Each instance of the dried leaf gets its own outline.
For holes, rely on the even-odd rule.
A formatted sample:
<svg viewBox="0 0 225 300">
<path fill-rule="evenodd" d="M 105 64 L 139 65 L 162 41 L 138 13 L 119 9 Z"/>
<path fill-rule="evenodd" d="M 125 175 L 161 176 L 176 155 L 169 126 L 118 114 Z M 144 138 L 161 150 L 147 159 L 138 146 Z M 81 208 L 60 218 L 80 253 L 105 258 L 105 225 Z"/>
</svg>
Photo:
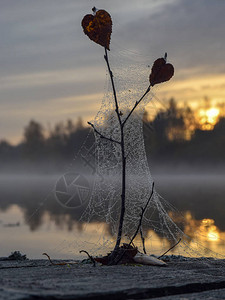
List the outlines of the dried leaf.
<svg viewBox="0 0 225 300">
<path fill-rule="evenodd" d="M 150 81 L 150 85 L 153 86 L 156 84 L 157 84 L 170 80 L 174 74 L 174 68 L 172 64 L 166 63 L 166 60 L 163 58 L 159 58 L 154 62 L 149 79 Z"/>
<path fill-rule="evenodd" d="M 110 14 L 104 10 L 98 10 L 95 15 L 89 14 L 84 17 L 81 23 L 85 34 L 92 40 L 98 44 L 108 49 L 109 50 L 110 39 L 112 31 L 112 22 Z"/>
<path fill-rule="evenodd" d="M 116 258 L 122 258 L 120 259 L 119 259 L 118 264 L 134 263 L 134 258 L 138 251 L 137 248 L 125 243 L 117 250 Z M 95 260 L 96 261 L 103 264 L 104 265 L 108 265 L 110 261 L 110 255 L 113 253 L 111 252 L 106 256 L 102 257 L 98 257 L 94 258 Z"/>
<path fill-rule="evenodd" d="M 109 259 L 109 255 L 102 257 L 98 257 L 94 258 L 95 261 L 100 263 L 104 265 L 108 265 Z"/>
<path fill-rule="evenodd" d="M 134 258 L 134 260 L 137 264 L 138 263 L 145 265 L 149 265 L 162 266 L 166 266 L 167 264 L 163 261 L 152 256 L 149 256 L 145 254 L 141 253 L 137 253 Z"/>
</svg>

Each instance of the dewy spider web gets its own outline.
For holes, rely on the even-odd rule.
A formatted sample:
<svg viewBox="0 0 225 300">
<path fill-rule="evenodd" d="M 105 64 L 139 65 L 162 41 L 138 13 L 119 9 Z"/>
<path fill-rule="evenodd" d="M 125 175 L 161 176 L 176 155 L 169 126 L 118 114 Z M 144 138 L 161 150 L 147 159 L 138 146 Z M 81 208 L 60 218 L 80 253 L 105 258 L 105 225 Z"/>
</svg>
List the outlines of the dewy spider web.
<svg viewBox="0 0 225 300">
<path fill-rule="evenodd" d="M 141 208 L 144 207 L 151 193 L 153 181 L 149 168 L 146 155 L 143 133 L 142 119 L 145 107 L 152 99 L 151 92 L 140 104 L 124 126 L 125 138 L 126 172 L 126 209 L 123 228 L 123 241 L 129 242 L 129 238 L 131 238 L 136 230 L 140 219 Z M 93 191 L 88 205 L 80 220 L 83 223 L 100 222 L 107 223 L 109 231 L 115 239 L 117 233 L 120 214 L 121 196 L 121 167 L 122 163 L 121 158 L 120 145 L 101 138 L 95 133 L 96 175 Z M 205 249 L 198 243 L 198 236 L 190 238 L 184 234 L 182 230 L 175 224 L 171 217 L 176 215 L 176 210 L 164 199 L 157 194 L 157 185 L 153 196 L 144 215 L 142 226 L 146 243 L 146 249 L 148 253 L 161 254 L 181 238 L 182 240 L 176 248 L 176 253 L 189 256 L 201 256 L 206 253 Z M 109 54 L 109 60 L 112 68 L 118 99 L 119 108 L 123 121 L 129 112 L 147 89 L 150 70 L 146 57 L 142 57 L 125 51 L 118 51 L 118 49 L 112 49 Z M 113 97 L 112 88 L 109 76 L 108 74 L 108 86 L 99 111 L 93 122 L 96 129 L 105 136 L 120 141 L 120 129 L 118 120 L 115 110 L 115 102 Z M 92 248 L 103 254 L 102 251 L 106 250 L 112 250 L 113 244 L 104 240 L 101 248 L 101 243 Z M 140 236 L 133 240 L 140 250 L 142 246 Z M 219 257 L 219 254 L 208 251 L 208 256 Z"/>
<path fill-rule="evenodd" d="M 151 191 L 152 179 L 148 167 L 144 144 L 142 128 L 142 117 L 144 110 L 144 106 L 150 101 L 147 96 L 127 122 L 124 128 L 125 136 L 126 176 L 126 213 L 124 223 L 124 234 L 131 235 L 135 230 L 139 221 L 140 207 L 144 206 Z M 88 207 L 86 216 L 90 219 L 94 216 L 97 216 L 108 223 L 113 234 L 117 231 L 120 213 L 121 191 L 121 158 L 120 145 L 101 138 L 96 134 L 96 148 L 97 174 L 100 174 L 96 181 L 94 190 Z M 132 64 L 128 57 L 120 54 L 110 56 L 114 70 L 114 78 L 117 91 L 118 101 L 123 120 L 135 103 L 142 95 L 148 86 L 149 68 L 139 61 Z M 118 119 L 115 110 L 115 103 L 112 92 L 111 84 L 109 79 L 108 88 L 108 92 L 103 99 L 101 107 L 94 121 L 94 125 L 97 130 L 106 136 L 118 141 L 120 140 L 120 129 Z"/>
</svg>

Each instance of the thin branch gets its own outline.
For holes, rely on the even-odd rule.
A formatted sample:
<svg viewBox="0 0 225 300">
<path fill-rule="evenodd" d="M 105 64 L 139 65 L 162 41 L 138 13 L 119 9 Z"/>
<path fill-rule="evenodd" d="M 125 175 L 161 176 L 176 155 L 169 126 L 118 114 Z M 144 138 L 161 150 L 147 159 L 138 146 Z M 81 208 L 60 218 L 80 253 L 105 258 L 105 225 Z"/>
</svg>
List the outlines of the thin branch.
<svg viewBox="0 0 225 300">
<path fill-rule="evenodd" d="M 181 240 L 181 237 L 176 244 L 175 244 L 171 247 L 165 252 L 160 256 L 157 258 L 160 259 L 162 257 L 171 250 L 179 244 Z"/>
<path fill-rule="evenodd" d="M 148 254 L 146 252 L 145 243 L 145 239 L 143 235 L 142 226 L 140 226 L 140 231 L 142 243 L 143 249 L 144 254 Z"/>
<path fill-rule="evenodd" d="M 137 235 L 142 224 L 142 220 L 145 212 L 152 197 L 154 192 L 154 181 L 152 184 L 152 188 L 150 196 L 146 203 L 145 207 L 140 209 L 142 210 L 142 212 L 140 216 L 140 218 L 138 226 L 135 233 L 131 239 L 130 240 L 129 247 L 132 243 L 133 245 L 133 241 Z M 123 257 L 126 251 L 127 250 L 124 250 L 117 260 L 114 263 L 115 265 L 119 263 Z"/>
<path fill-rule="evenodd" d="M 122 126 L 124 126 L 127 121 L 135 109 L 147 94 L 149 93 L 150 89 L 150 84 L 149 86 L 145 92 L 139 100 L 137 101 L 136 102 L 134 106 L 125 119 L 122 123 Z"/>
<path fill-rule="evenodd" d="M 144 208 L 141 208 L 142 211 L 140 217 L 139 223 L 135 233 L 132 238 L 130 244 L 131 244 L 137 235 L 142 224 L 142 220 L 145 212 L 152 197 L 154 192 L 154 183 L 153 181 L 151 194 Z"/>
<path fill-rule="evenodd" d="M 47 257 L 51 264 L 56 266 L 57 265 L 66 265 L 77 264 L 77 262 L 67 262 L 55 263 L 51 260 L 50 256 L 46 253 L 41 254 L 46 256 L 47 256 Z"/>
<path fill-rule="evenodd" d="M 126 233 L 125 237 L 126 235 L 131 242 L 131 240 L 130 235 L 129 237 Z M 135 249 L 135 246 L 133 242 L 132 240 L 131 244 Z"/>
<path fill-rule="evenodd" d="M 122 144 L 120 142 L 115 140 L 111 138 L 106 137 L 99 132 L 91 122 L 87 122 L 94 130 L 100 137 L 101 138 L 108 140 L 115 143 Z"/>
<path fill-rule="evenodd" d="M 124 131 L 121 118 L 121 113 L 119 110 L 119 106 L 118 104 L 116 91 L 114 82 L 112 70 L 111 70 L 109 62 L 108 57 L 107 49 L 105 47 L 105 53 L 104 58 L 106 62 L 108 69 L 111 81 L 113 92 L 115 104 L 116 109 L 115 110 L 119 123 L 121 135 L 120 144 L 121 148 L 122 168 L 122 180 L 121 201 L 121 207 L 118 232 L 116 244 L 114 248 L 114 250 L 111 257 L 112 257 L 112 262 L 114 261 L 116 250 L 119 248 L 122 236 L 123 226 L 125 211 L 126 190 L 126 161 L 125 152 L 124 135 Z"/>
<path fill-rule="evenodd" d="M 93 268 L 94 267 L 96 266 L 96 262 L 92 256 L 86 251 L 85 250 L 81 250 L 78 252 L 82 253 L 82 252 L 88 255 L 89 258 L 93 264 Z"/>
<path fill-rule="evenodd" d="M 105 53 L 104 58 L 106 62 L 108 69 L 111 81 L 113 92 L 115 103 L 116 108 L 115 110 L 119 121 L 120 127 L 122 127 L 122 123 L 120 114 L 119 109 L 117 97 L 114 81 L 113 76 L 112 70 L 111 70 L 109 62 L 108 57 L 107 49 L 105 47 Z"/>
</svg>

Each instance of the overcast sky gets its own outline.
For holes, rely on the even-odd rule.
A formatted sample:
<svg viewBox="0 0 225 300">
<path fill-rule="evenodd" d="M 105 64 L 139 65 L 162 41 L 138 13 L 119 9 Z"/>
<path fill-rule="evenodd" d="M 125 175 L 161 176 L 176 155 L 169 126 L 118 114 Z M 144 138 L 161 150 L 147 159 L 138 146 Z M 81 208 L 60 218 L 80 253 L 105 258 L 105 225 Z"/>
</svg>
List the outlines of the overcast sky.
<svg viewBox="0 0 225 300">
<path fill-rule="evenodd" d="M 90 13 L 93 6 L 107 10 L 111 14 L 113 21 L 113 31 L 111 42 L 128 51 L 134 51 L 141 54 L 146 60 L 146 64 L 151 64 L 166 51 L 176 70 L 174 79 L 169 83 L 164 84 L 158 95 L 163 101 L 173 96 L 179 101 L 186 101 L 193 104 L 208 96 L 215 102 L 225 101 L 225 65 L 224 61 L 225 37 L 225 1 L 219 0 L 94 0 L 0 0 L 0 139 L 4 138 L 14 143 L 19 142 L 22 138 L 24 127 L 32 118 L 43 123 L 46 127 L 48 123 L 53 125 L 58 121 L 70 118 L 74 120 L 81 115 L 84 120 L 93 119 L 99 108 L 104 90 L 105 74 L 105 64 L 102 58 L 103 48 L 93 43 L 84 35 L 80 24 L 84 15 Z"/>
</svg>

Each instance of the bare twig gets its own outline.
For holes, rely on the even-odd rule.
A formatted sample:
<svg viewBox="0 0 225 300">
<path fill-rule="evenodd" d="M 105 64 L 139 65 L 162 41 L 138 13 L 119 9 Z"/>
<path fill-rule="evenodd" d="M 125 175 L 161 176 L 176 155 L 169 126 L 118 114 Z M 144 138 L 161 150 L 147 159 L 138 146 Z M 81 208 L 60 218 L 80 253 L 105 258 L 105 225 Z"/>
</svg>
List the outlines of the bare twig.
<svg viewBox="0 0 225 300">
<path fill-rule="evenodd" d="M 86 251 L 84 250 L 82 250 L 78 252 L 83 253 L 84 253 L 88 255 L 89 258 L 93 264 L 93 268 L 94 267 L 96 266 L 96 262 L 92 256 Z"/>
<path fill-rule="evenodd" d="M 146 253 L 145 244 L 145 239 L 143 235 L 142 226 L 140 226 L 140 231 L 142 243 L 143 249 L 144 254 L 148 254 Z"/>
<path fill-rule="evenodd" d="M 122 123 L 122 126 L 124 126 L 127 121 L 135 109 L 143 99 L 150 91 L 150 84 L 149 86 L 145 92 L 139 100 L 137 101 L 136 102 L 134 106 L 129 113 L 125 119 Z"/>
<path fill-rule="evenodd" d="M 50 256 L 46 253 L 41 254 L 47 256 L 49 260 L 52 265 L 65 265 L 78 264 L 76 262 L 72 262 L 71 264 L 71 262 L 67 262 L 55 263 L 51 260 Z"/>
<path fill-rule="evenodd" d="M 150 196 L 148 199 L 144 208 L 141 208 L 142 211 L 140 217 L 139 223 L 135 233 L 131 239 L 130 238 L 130 242 L 128 248 L 132 243 L 133 245 L 133 241 L 137 235 L 142 225 L 142 220 L 145 212 L 152 197 L 154 192 L 154 181 L 152 184 L 152 188 Z M 124 250 L 117 260 L 113 263 L 118 264 L 120 262 L 124 255 L 126 251 L 127 250 Z M 145 249 L 145 247 L 142 248 Z"/>
<path fill-rule="evenodd" d="M 148 199 L 144 208 L 141 208 L 142 211 L 140 217 L 139 223 L 135 233 L 132 238 L 130 244 L 131 244 L 137 235 L 142 224 L 142 220 L 145 212 L 152 197 L 154 192 L 154 181 L 152 184 L 152 188 L 150 196 Z"/>
<path fill-rule="evenodd" d="M 131 242 L 131 237 L 126 234 L 125 237 L 126 235 Z M 133 242 L 132 240 L 131 244 L 135 249 L 135 246 Z"/>
<path fill-rule="evenodd" d="M 150 85 L 144 94 L 136 103 L 123 122 L 121 118 L 122 114 L 119 108 L 116 91 L 112 71 L 109 63 L 107 50 L 105 47 L 105 53 L 104 58 L 106 62 L 111 81 L 113 92 L 114 99 L 115 103 L 115 110 L 119 123 L 120 128 L 121 136 L 120 142 L 114 140 L 103 135 L 95 128 L 93 124 L 89 123 L 93 128 L 97 134 L 101 137 L 110 141 L 113 142 L 119 143 L 121 147 L 122 172 L 121 187 L 121 205 L 119 223 L 116 244 L 113 251 L 111 255 L 110 262 L 109 264 L 117 264 L 119 260 L 116 258 L 117 254 L 117 251 L 119 248 L 122 236 L 125 211 L 126 197 L 126 158 L 125 153 L 124 130 L 124 126 L 126 122 L 129 118 L 135 109 L 142 100 L 148 93 L 150 90 Z M 140 228 L 143 216 L 147 206 L 142 210 L 142 213 L 140 223 L 138 229 Z M 131 240 L 130 245 L 132 244 L 133 240 Z M 137 234 L 133 237 L 134 239 Z M 147 204 L 148 205 L 150 198 Z M 153 189 L 152 192 L 153 194 Z"/>
<path fill-rule="evenodd" d="M 106 137 L 99 132 L 91 122 L 87 122 L 94 130 L 100 137 L 101 138 L 108 140 L 112 142 L 120 144 L 120 142 L 115 140 L 111 138 Z"/>
<path fill-rule="evenodd" d="M 165 252 L 160 256 L 157 258 L 160 259 L 162 257 L 171 250 L 179 244 L 181 240 L 181 237 L 176 244 L 175 244 L 171 247 Z"/>
<path fill-rule="evenodd" d="M 111 70 L 109 62 L 108 57 L 107 49 L 105 47 L 105 53 L 104 58 L 106 62 L 108 69 L 110 77 L 113 90 L 114 99 L 116 108 L 115 110 L 118 118 L 118 120 L 121 126 L 122 124 L 121 117 L 120 115 L 118 103 L 116 91 L 114 82 L 112 70 Z"/>
<path fill-rule="evenodd" d="M 111 256 L 111 262 L 113 263 L 116 254 L 116 250 L 119 248 L 122 236 L 123 226 L 125 211 L 126 188 L 126 164 L 125 149 L 124 136 L 124 132 L 121 117 L 121 113 L 120 113 L 118 104 L 116 91 L 113 76 L 112 70 L 111 70 L 109 62 L 108 57 L 107 49 L 105 47 L 105 53 L 104 58 L 106 62 L 108 69 L 111 81 L 113 92 L 115 104 L 116 109 L 115 110 L 119 122 L 121 135 L 120 146 L 121 144 L 121 149 L 122 169 L 122 177 L 121 198 L 121 206 L 119 224 L 116 243 L 114 250 Z"/>
</svg>

